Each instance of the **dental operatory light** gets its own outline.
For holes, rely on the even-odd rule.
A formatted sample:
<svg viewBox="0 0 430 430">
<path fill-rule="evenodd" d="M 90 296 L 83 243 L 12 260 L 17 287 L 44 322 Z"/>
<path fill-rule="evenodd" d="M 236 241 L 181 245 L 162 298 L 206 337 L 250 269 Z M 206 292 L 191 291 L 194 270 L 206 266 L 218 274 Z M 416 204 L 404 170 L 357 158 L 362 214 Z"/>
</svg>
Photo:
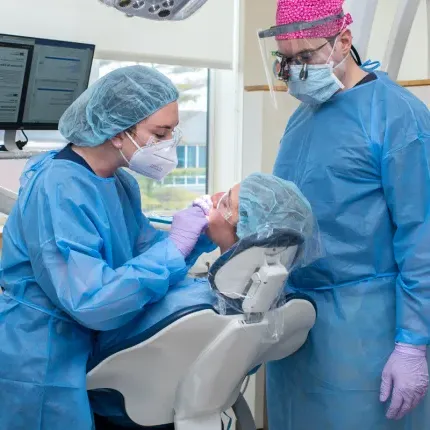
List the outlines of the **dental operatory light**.
<svg viewBox="0 0 430 430">
<path fill-rule="evenodd" d="M 124 12 L 129 17 L 139 17 L 157 21 L 177 21 L 184 20 L 191 16 L 205 4 L 208 0 L 99 0 L 108 6 L 113 7 L 120 11 Z"/>
</svg>

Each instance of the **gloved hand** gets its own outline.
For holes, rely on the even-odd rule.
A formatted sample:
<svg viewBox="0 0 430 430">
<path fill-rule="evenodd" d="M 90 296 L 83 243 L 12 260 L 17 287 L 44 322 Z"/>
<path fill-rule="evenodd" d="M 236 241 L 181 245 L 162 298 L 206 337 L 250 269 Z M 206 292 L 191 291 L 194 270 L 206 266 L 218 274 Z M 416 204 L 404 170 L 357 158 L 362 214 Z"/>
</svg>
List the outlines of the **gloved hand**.
<svg viewBox="0 0 430 430">
<path fill-rule="evenodd" d="M 175 244 L 184 257 L 188 257 L 195 246 L 201 234 L 206 228 L 208 224 L 208 220 L 203 210 L 198 206 L 193 206 L 191 207 L 176 213 L 173 218 L 169 236 L 170 238 Z"/>
<path fill-rule="evenodd" d="M 208 216 L 210 211 L 213 207 L 213 203 L 212 198 L 210 195 L 205 195 L 198 198 L 193 202 L 192 206 L 199 207 L 203 210 L 206 216 Z"/>
<path fill-rule="evenodd" d="M 391 403 L 386 415 L 390 419 L 400 420 L 411 410 L 416 407 L 427 392 L 429 381 L 429 376 L 428 367 L 426 359 L 426 346 L 417 346 L 398 343 L 395 348 L 383 370 L 380 397 L 380 402 L 386 402 L 391 394 Z"/>
</svg>

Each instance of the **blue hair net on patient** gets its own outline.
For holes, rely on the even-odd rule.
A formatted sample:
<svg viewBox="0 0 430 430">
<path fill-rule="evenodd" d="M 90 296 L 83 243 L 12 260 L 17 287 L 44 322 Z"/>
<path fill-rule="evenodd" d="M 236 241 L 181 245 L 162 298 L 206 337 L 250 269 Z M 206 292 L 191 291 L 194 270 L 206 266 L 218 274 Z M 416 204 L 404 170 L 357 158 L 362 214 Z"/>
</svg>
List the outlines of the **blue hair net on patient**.
<svg viewBox="0 0 430 430">
<path fill-rule="evenodd" d="M 165 106 L 177 100 L 179 96 L 177 89 L 169 79 L 155 69 L 142 66 L 131 66 L 118 69 L 101 78 L 86 90 L 66 111 L 60 120 L 59 130 L 66 140 L 78 146 L 97 146 L 112 138 L 140 122 Z"/>
<path fill-rule="evenodd" d="M 237 227 L 237 236 L 241 239 L 251 235 L 270 236 L 275 229 L 290 229 L 302 234 L 306 239 L 314 233 L 315 221 L 310 204 L 294 183 L 269 174 L 255 173 L 244 179 L 241 183 L 239 195 L 239 221 Z"/>
</svg>

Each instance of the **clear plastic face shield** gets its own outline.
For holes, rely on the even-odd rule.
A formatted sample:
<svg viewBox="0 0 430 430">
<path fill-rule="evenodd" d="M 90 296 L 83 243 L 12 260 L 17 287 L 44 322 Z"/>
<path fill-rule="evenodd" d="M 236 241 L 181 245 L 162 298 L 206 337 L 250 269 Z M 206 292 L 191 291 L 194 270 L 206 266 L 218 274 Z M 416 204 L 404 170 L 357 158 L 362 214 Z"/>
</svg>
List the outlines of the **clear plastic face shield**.
<svg viewBox="0 0 430 430">
<path fill-rule="evenodd" d="M 344 14 L 341 14 L 312 22 L 300 22 L 273 27 L 267 30 L 258 31 L 259 44 L 264 70 L 274 107 L 278 108 L 278 92 L 291 92 L 289 87 L 292 82 L 304 82 L 309 79 L 314 80 L 313 75 L 317 68 L 322 69 L 318 71 L 319 79 L 326 77 L 320 75 L 334 75 L 333 71 L 341 67 L 346 57 L 340 55 L 337 45 L 339 35 L 345 28 L 345 24 L 330 38 L 290 38 L 282 39 L 282 35 L 308 30 L 328 25 L 340 19 L 345 19 Z M 342 84 L 338 82 L 338 89 L 342 89 Z"/>
<path fill-rule="evenodd" d="M 168 20 L 177 21 L 186 19 L 192 15 L 205 4 L 208 0 L 100 0 L 108 6 L 113 7 L 124 13 L 129 17 L 140 17 L 152 20 L 160 21 L 164 21 Z"/>
<path fill-rule="evenodd" d="M 216 209 L 229 224 L 234 226 L 236 224 L 233 219 L 233 207 L 231 199 L 231 192 L 229 191 L 222 196 L 218 202 Z"/>
</svg>

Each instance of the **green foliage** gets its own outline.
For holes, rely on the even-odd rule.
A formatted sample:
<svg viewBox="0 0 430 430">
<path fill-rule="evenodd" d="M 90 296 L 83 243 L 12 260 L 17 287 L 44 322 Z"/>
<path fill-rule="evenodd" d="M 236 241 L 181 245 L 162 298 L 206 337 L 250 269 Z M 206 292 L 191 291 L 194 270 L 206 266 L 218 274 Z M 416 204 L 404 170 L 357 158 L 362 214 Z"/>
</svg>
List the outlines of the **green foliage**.
<svg viewBox="0 0 430 430">
<path fill-rule="evenodd" d="M 184 92 L 181 92 L 180 94 L 179 101 L 178 99 L 179 104 L 190 102 L 196 102 L 198 99 L 198 97 L 194 95 L 188 94 Z"/>
<path fill-rule="evenodd" d="M 171 173 L 170 173 L 168 177 L 189 176 L 187 177 L 204 176 L 206 175 L 206 169 L 204 168 L 177 168 Z"/>
<path fill-rule="evenodd" d="M 199 195 L 181 187 L 159 187 L 155 189 L 152 197 L 149 197 L 142 194 L 142 207 L 144 212 L 155 212 L 160 215 L 167 215 L 185 208 Z"/>
<path fill-rule="evenodd" d="M 155 212 L 159 215 L 167 215 L 171 213 L 186 208 L 199 194 L 181 187 L 167 187 L 155 181 L 153 181 L 140 175 L 135 175 L 141 191 L 142 208 L 144 212 Z M 199 174 L 205 175 L 205 169 L 177 169 L 183 172 L 178 176 L 184 176 L 184 172 L 187 172 L 187 176 L 195 176 L 195 174 L 191 175 L 188 175 L 189 171 L 199 171 Z M 173 175 L 176 175 L 176 170 Z"/>
</svg>

